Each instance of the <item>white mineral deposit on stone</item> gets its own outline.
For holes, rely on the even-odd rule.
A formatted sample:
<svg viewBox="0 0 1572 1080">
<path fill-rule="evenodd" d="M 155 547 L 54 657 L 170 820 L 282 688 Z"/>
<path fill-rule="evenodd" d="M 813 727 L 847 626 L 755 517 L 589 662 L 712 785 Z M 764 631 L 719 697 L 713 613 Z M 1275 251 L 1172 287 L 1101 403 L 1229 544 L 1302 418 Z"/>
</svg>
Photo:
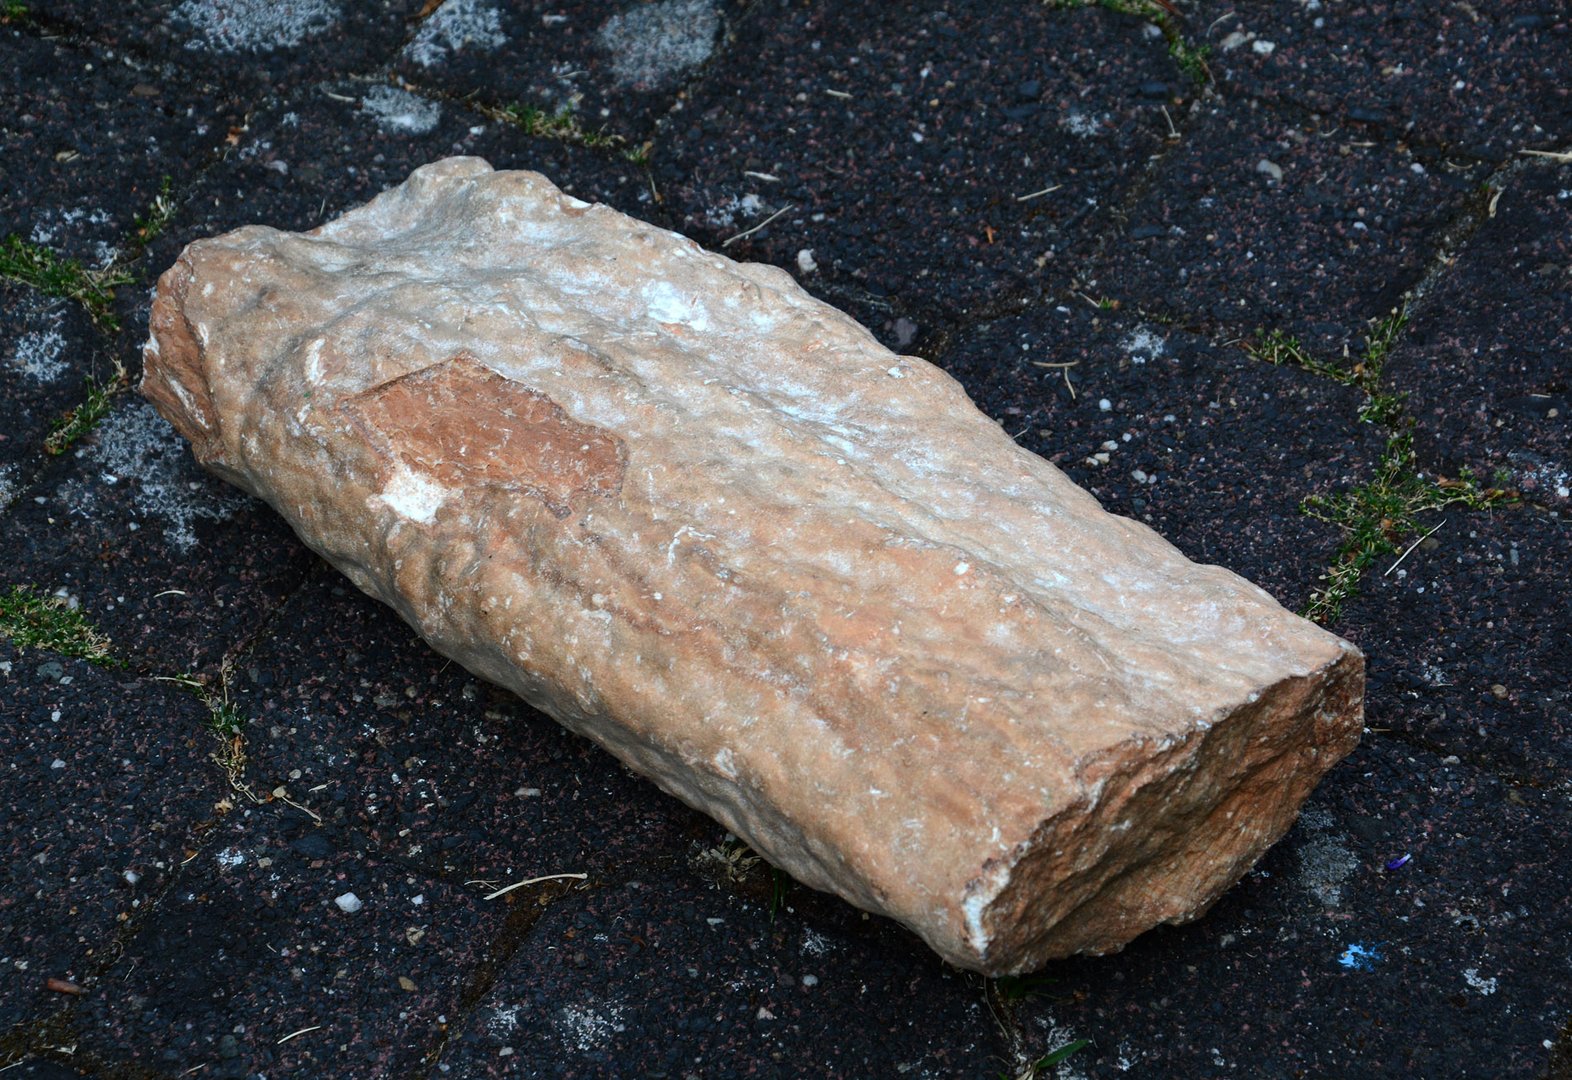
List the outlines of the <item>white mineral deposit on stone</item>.
<svg viewBox="0 0 1572 1080">
<path fill-rule="evenodd" d="M 566 196 L 542 177 L 456 157 L 418 169 L 405 184 L 309 234 L 252 227 L 192 244 L 160 281 L 142 390 L 178 425 L 209 469 L 269 501 L 312 547 L 473 673 L 508 687 L 725 826 L 798 880 L 905 923 L 952 963 L 994 975 L 1031 969 L 1058 955 L 1115 950 L 1152 925 L 1195 919 L 1287 829 L 1318 778 L 1354 746 L 1362 727 L 1363 656 L 1223 568 L 1195 565 L 1146 527 L 1113 515 L 975 408 L 952 377 L 918 357 L 895 357 L 849 317 L 807 295 L 785 271 L 705 252 L 685 238 Z M 592 1036 L 595 1012 L 568 1012 L 562 1026 Z"/>
<path fill-rule="evenodd" d="M 396 87 L 381 85 L 368 89 L 361 101 L 361 109 L 373 118 L 381 130 L 390 134 L 424 135 L 435 129 L 442 118 L 442 109 L 439 103 Z"/>
<path fill-rule="evenodd" d="M 620 82 L 648 90 L 659 89 L 670 84 L 680 75 L 706 61 L 713 50 L 720 23 L 713 0 L 663 0 L 655 3 L 634 3 L 605 21 L 598 34 L 598 42 L 610 60 L 614 77 Z"/>
<path fill-rule="evenodd" d="M 12 369 L 31 381 L 39 383 L 53 383 L 69 371 L 69 365 L 62 357 L 67 342 L 57 326 L 21 334 L 14 340 L 8 364 Z"/>
<path fill-rule="evenodd" d="M 502 30 L 500 13 L 494 4 L 483 0 L 447 0 L 425 20 L 403 55 L 426 68 L 445 61 L 449 55 L 465 51 L 490 52 L 504 45 L 507 39 Z"/>
<path fill-rule="evenodd" d="M 258 53 L 294 47 L 335 25 L 340 17 L 339 6 L 326 0 L 185 0 L 169 14 L 173 22 L 195 31 L 197 36 L 186 42 L 186 49 L 219 53 Z"/>
<path fill-rule="evenodd" d="M 166 420 L 145 402 L 122 399 L 83 444 L 81 453 L 101 484 L 129 484 L 128 506 L 134 515 L 161 523 L 165 539 L 179 552 L 191 551 L 197 544 L 196 526 L 199 521 L 224 522 L 245 505 L 246 500 L 232 489 L 217 484 L 191 466 L 185 445 Z M 105 512 L 101 490 L 87 480 L 74 479 L 62 488 L 62 500 L 70 513 L 91 520 L 101 520 Z"/>
</svg>

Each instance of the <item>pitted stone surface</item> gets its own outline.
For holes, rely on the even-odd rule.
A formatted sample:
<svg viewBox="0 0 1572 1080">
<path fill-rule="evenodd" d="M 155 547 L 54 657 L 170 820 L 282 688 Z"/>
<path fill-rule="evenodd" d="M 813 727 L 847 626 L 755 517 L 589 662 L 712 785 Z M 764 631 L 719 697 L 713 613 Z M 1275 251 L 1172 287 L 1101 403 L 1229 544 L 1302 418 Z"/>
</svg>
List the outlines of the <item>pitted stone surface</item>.
<svg viewBox="0 0 1572 1080">
<path fill-rule="evenodd" d="M 417 170 L 403 186 L 307 235 L 250 227 L 191 246 L 159 283 L 142 389 L 192 440 L 206 466 L 275 505 L 308 543 L 469 670 L 508 687 L 720 821 L 801 880 L 906 923 L 952 963 L 990 972 L 1027 970 L 1054 956 L 1117 949 L 1146 927 L 1196 918 L 1287 828 L 1315 781 L 1358 740 L 1363 657 L 1223 568 L 1196 566 L 1147 528 L 1108 514 L 1048 463 L 1019 448 L 935 366 L 885 351 L 858 324 L 807 296 L 776 268 L 730 262 L 678 236 L 564 195 L 542 177 L 456 157 Z M 491 473 L 495 461 L 535 455 L 522 480 Z M 398 418 L 430 404 L 420 436 Z"/>
</svg>

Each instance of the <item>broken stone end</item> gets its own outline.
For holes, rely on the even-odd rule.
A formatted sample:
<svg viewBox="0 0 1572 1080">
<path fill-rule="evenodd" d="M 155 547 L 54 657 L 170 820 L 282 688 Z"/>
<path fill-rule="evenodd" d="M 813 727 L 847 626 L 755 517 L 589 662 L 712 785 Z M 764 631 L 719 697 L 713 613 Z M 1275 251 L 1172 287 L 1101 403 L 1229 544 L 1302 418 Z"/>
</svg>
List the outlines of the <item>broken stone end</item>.
<svg viewBox="0 0 1572 1080">
<path fill-rule="evenodd" d="M 955 965 L 996 977 L 1035 971 L 1049 961 L 1078 954 L 1103 955 L 1118 952 L 1144 930 L 1159 924 L 1181 925 L 1199 918 L 1292 826 L 1301 806 L 1327 771 L 1356 747 L 1363 731 L 1364 655 L 1358 648 L 1329 634 L 1337 654 L 1319 669 L 1289 676 L 1211 722 L 1195 725 L 1188 738 L 1155 752 L 1148 739 L 1132 741 L 1089 764 L 1082 771 L 1091 797 L 1043 823 L 1008 866 L 986 866 L 961 906 L 967 935 L 963 946 L 945 956 Z"/>
</svg>

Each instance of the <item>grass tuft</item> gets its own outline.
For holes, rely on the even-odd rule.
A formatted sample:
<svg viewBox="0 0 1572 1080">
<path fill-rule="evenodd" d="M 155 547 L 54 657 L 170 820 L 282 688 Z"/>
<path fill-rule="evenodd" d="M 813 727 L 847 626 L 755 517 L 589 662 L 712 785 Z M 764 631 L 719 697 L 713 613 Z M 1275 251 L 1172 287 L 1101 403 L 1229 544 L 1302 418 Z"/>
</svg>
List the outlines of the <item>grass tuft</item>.
<svg viewBox="0 0 1572 1080">
<path fill-rule="evenodd" d="M 134 221 L 135 232 L 138 243 L 144 247 L 162 233 L 178 209 L 178 205 L 173 195 L 172 177 L 164 175 L 159 190 L 146 212 L 137 216 Z"/>
<path fill-rule="evenodd" d="M 1048 7 L 1061 10 L 1072 10 L 1096 6 L 1117 14 L 1142 18 L 1157 26 L 1166 40 L 1169 54 L 1179 69 L 1200 88 L 1214 81 L 1207 59 L 1211 52 L 1210 45 L 1194 45 L 1184 35 L 1178 25 L 1179 12 L 1169 0 L 1042 0 Z"/>
<path fill-rule="evenodd" d="M 1089 1039 L 1082 1038 L 1071 1041 L 1038 1059 L 1033 1065 L 1032 1077 L 1038 1075 L 1045 1069 L 1057 1066 L 1079 1051 L 1091 1044 Z"/>
<path fill-rule="evenodd" d="M 55 420 L 44 442 L 44 449 L 52 456 L 62 455 L 93 429 L 110 410 L 114 396 L 127 386 L 127 375 L 122 365 L 116 360 L 114 377 L 103 383 L 90 374 L 85 381 L 85 395 L 82 402 Z"/>
<path fill-rule="evenodd" d="M 7 235 L 0 243 L 0 276 L 35 288 L 44 293 L 79 302 L 100 329 L 112 333 L 118 330 L 118 323 L 112 311 L 113 288 L 133 281 L 130 274 L 113 266 L 102 270 L 91 270 L 83 267 L 77 260 L 63 257 L 43 246 L 27 242 L 15 235 Z"/>
<path fill-rule="evenodd" d="M 1458 478 L 1426 477 L 1418 468 L 1413 443 L 1413 420 L 1405 413 L 1405 396 L 1382 385 L 1383 367 L 1408 320 L 1406 305 L 1371 323 L 1362 357 L 1349 365 L 1332 364 L 1315 358 L 1295 338 L 1278 330 L 1263 334 L 1245 347 L 1256 358 L 1278 365 L 1295 367 L 1359 390 L 1365 397 L 1358 414 L 1360 421 L 1385 427 L 1388 433 L 1375 478 L 1345 493 L 1309 496 L 1300 504 L 1304 513 L 1338 527 L 1344 537 L 1332 564 L 1301 614 L 1322 624 L 1338 619 L 1347 601 L 1357 594 L 1363 574 L 1384 554 L 1398 555 L 1423 530 L 1417 515 L 1456 506 L 1480 510 L 1518 497 L 1504 486 L 1486 487 L 1466 468 Z"/>
<path fill-rule="evenodd" d="M 73 609 L 64 598 L 44 595 L 26 586 L 14 586 L 8 593 L 0 594 L 0 637 L 5 637 L 18 647 L 43 649 L 108 667 L 120 667 L 124 664 L 111 655 L 109 639 L 89 623 L 80 611 Z"/>
<path fill-rule="evenodd" d="M 209 700 L 210 715 L 207 722 L 211 731 L 222 739 L 229 740 L 241 736 L 247 719 L 236 705 L 226 700 L 220 701 Z"/>
<path fill-rule="evenodd" d="M 1344 536 L 1333 563 L 1302 613 L 1307 618 L 1323 624 L 1339 618 L 1346 602 L 1357 594 L 1363 574 L 1383 554 L 1399 555 L 1410 539 L 1422 533 L 1419 514 L 1458 505 L 1471 509 L 1484 509 L 1514 497 L 1510 491 L 1482 487 L 1466 469 L 1460 478 L 1430 480 L 1417 470 L 1411 430 L 1393 432 L 1387 440 L 1376 478 L 1343 494 L 1309 496 L 1301 506 L 1306 514 L 1339 527 Z"/>
<path fill-rule="evenodd" d="M 496 117 L 518 127 L 530 136 L 554 139 L 591 148 L 619 148 L 627 145 L 625 137 L 599 129 L 592 130 L 583 127 L 571 109 L 564 108 L 553 114 L 533 106 L 514 103 L 495 111 Z M 631 153 L 643 153 L 647 160 L 647 151 L 638 147 Z"/>
</svg>

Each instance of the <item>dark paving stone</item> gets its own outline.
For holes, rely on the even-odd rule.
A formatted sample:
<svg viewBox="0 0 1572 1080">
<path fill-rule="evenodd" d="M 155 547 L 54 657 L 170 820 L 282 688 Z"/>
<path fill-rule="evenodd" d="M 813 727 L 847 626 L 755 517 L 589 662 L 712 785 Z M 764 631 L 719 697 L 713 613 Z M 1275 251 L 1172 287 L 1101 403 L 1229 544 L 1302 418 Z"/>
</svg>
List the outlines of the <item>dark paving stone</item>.
<svg viewBox="0 0 1572 1080">
<path fill-rule="evenodd" d="M 29 11 L 55 24 L 68 27 L 118 49 L 188 65 L 210 77 L 250 82 L 249 93 L 352 73 L 369 73 L 386 65 L 410 33 L 423 0 L 132 0 L 107 6 L 94 0 L 28 0 Z"/>
<path fill-rule="evenodd" d="M 89 1073 L 83 1073 L 54 1061 L 42 1058 L 29 1058 L 7 1067 L 13 1070 L 7 1073 L 8 1078 L 35 1080 L 76 1080 L 80 1077 L 93 1075 Z"/>
<path fill-rule="evenodd" d="M 1051 460 L 1111 511 L 1147 523 L 1196 561 L 1222 564 L 1264 587 L 1289 608 L 1302 608 L 1340 541 L 1336 528 L 1302 514 L 1299 504 L 1308 494 L 1341 490 L 1360 482 L 1379 455 L 1382 437 L 1374 427 L 1356 422 L 1359 395 L 1330 381 L 1254 359 L 1240 348 L 1118 313 L 1095 310 L 1079 297 L 976 327 L 937 358 L 989 415 L 995 417 L 1023 446 Z M 1073 397 L 1062 370 L 1039 368 L 1037 362 L 1068 364 Z"/>
<path fill-rule="evenodd" d="M 249 719 L 250 769 L 260 791 L 282 785 L 331 823 L 355 829 L 385 854 L 458 881 L 482 879 L 501 885 L 549 873 L 618 873 L 623 865 L 681 850 L 711 827 L 706 819 L 631 774 L 605 753 L 532 710 L 512 694 L 480 682 L 421 642 L 389 609 L 363 595 L 334 573 L 304 588 L 281 612 L 277 631 L 240 664 L 231 688 L 234 702 Z"/>
<path fill-rule="evenodd" d="M 772 919 L 767 904 L 740 898 L 679 868 L 577 896 L 550 908 L 488 994 L 455 1032 L 431 1077 L 673 1077 L 751 1077 L 994 1076 L 1007 1059 L 1002 1039 L 986 1011 L 980 980 L 946 967 L 916 939 L 883 920 L 867 919 L 846 906 L 796 887 Z"/>
<path fill-rule="evenodd" d="M 535 918 L 527 905 L 485 904 L 475 890 L 446 884 L 351 847 L 314 857 L 290 846 L 291 817 L 305 817 L 278 803 L 253 806 L 241 803 L 225 817 L 200 853 L 183 868 L 154 916 L 140 930 L 105 979 L 115 992 L 83 998 L 74 1019 L 81 1048 L 89 1054 L 179 1076 L 204 1065 L 201 1075 L 235 1080 L 256 1075 L 373 1078 L 414 1075 L 425 1056 L 441 1043 L 443 1025 L 458 1011 L 471 979 L 481 974 L 490 951 Z M 287 1035 L 321 1025 L 286 1042 Z"/>
<path fill-rule="evenodd" d="M 1442 754 L 1456 754 L 1529 784 L 1564 785 L 1572 770 L 1572 694 L 1566 677 L 1572 666 L 1567 570 L 1572 563 L 1572 526 L 1566 518 L 1527 507 L 1509 507 L 1490 512 L 1455 511 L 1429 515 L 1426 524 L 1441 527 L 1390 574 L 1395 557 L 1379 562 L 1334 628 L 1360 645 L 1369 654 L 1369 726 L 1397 731 Z"/>
<path fill-rule="evenodd" d="M 713 247 L 791 206 L 775 223 L 726 249 L 728 255 L 785 266 L 828 300 L 844 305 L 895 347 L 908 348 L 917 330 L 966 312 L 999 310 L 1006 302 L 1073 279 L 1103 220 L 1101 209 L 1120 201 L 1168 130 L 1162 112 L 1192 88 L 1142 21 L 1096 9 L 1058 11 L 1041 4 L 949 3 L 765 3 L 756 4 L 735 43 L 661 126 L 654 165 L 661 192 L 681 230 Z M 1056 185 L 1062 189 L 1023 202 L 1018 199 Z M 914 326 L 897 332 L 898 318 Z"/>
<path fill-rule="evenodd" d="M 160 894 L 223 792 L 218 773 L 207 759 L 212 742 L 203 725 L 209 713 L 192 695 L 41 650 L 19 650 L 0 639 L 0 805 L 5 808 L 0 875 L 0 1032 L 53 1012 L 76 999 L 45 987 L 51 977 L 72 982 L 94 994 L 123 922 L 135 919 L 142 905 Z"/>
<path fill-rule="evenodd" d="M 1427 268 L 1443 230 L 1479 193 L 1484 167 L 1457 167 L 1430 155 L 1366 143 L 1359 134 L 1327 121 L 1297 121 L 1245 99 L 1207 106 L 1162 165 L 1153 188 L 1129 213 L 1129 228 L 1088 276 L 1097 292 L 1212 329 L 1244 334 L 1259 328 L 1287 330 L 1330 359 L 1346 346 L 1356 349 L 1367 320 L 1384 317 Z"/>
<path fill-rule="evenodd" d="M 569 110 L 583 128 L 640 140 L 729 37 L 729 29 L 746 6 L 745 0 L 645 0 L 499 3 L 495 0 L 447 0 L 421 26 L 408 46 L 400 54 L 396 70 L 411 81 L 478 98 L 492 105 L 522 104 L 553 115 Z"/>
<path fill-rule="evenodd" d="M 5 523 L 6 559 L 0 569 L 0 587 L 23 583 L 51 593 L 61 589 L 78 600 L 87 618 L 111 637 L 115 655 L 164 674 L 214 670 L 226 651 L 264 623 L 272 609 L 299 584 L 315 561 L 280 519 L 262 504 L 204 473 L 194 462 L 189 446 L 140 397 L 122 396 L 94 432 L 44 471 L 39 480 L 13 503 Z"/>
<path fill-rule="evenodd" d="M 1418 306 L 1407 332 L 1385 368 L 1391 387 L 1408 394 L 1408 409 L 1418 422 L 1415 444 L 1423 464 L 1453 477 L 1466 464 L 1489 483 L 1498 469 L 1507 471 L 1506 483 L 1539 504 L 1567 507 L 1572 483 L 1572 368 L 1567 351 L 1572 335 L 1572 166 L 1533 162 L 1508 175 L 1494 215 L 1475 233 L 1450 270 Z"/>
<path fill-rule="evenodd" d="M 56 420 L 82 400 L 87 375 L 108 379 L 112 368 L 88 319 L 78 305 L 0 280 L 0 509 L 17 497 L 43 464 L 43 443 Z"/>
<path fill-rule="evenodd" d="M 244 113 L 245 103 L 231 88 L 185 81 L 172 66 L 136 63 L 126 57 L 29 35 L 12 28 L 0 28 L 0 99 L 7 103 L 0 122 L 6 149 L 0 157 L 0 237 L 12 233 L 95 267 L 103 267 L 124 249 L 138 216 L 147 213 L 167 176 L 175 188 L 189 182 Z"/>
<path fill-rule="evenodd" d="M 1572 979 L 1561 944 L 1572 934 L 1572 902 L 1565 887 L 1563 856 L 1572 828 L 1565 793 L 1515 786 L 1449 758 L 1371 735 L 1365 745 L 1329 775 L 1289 835 L 1197 924 L 1144 935 L 1118 956 L 1062 962 L 1048 967 L 1043 992 L 1019 1009 L 1025 1029 L 1090 1035 L 1097 1043 L 1073 1059 L 1077 1074 L 1091 1078 L 1124 1076 L 1213 1077 L 1542 1078 L 1552 1041 L 1572 1008 Z M 1388 871 L 1406 853 L 1410 861 Z"/>
<path fill-rule="evenodd" d="M 1465 153 L 1499 160 L 1526 146 L 1551 146 L 1572 137 L 1572 89 L 1566 77 L 1566 57 L 1572 53 L 1572 15 L 1564 4 L 1493 0 L 1441 7 L 1426 0 L 1360 0 L 1332 3 L 1279 0 L 1242 4 L 1234 0 L 1203 0 L 1188 20 L 1192 27 L 1206 27 L 1204 40 L 1214 48 L 1207 62 L 1228 88 L 1271 99 L 1284 99 L 1332 114 L 1351 127 L 1345 138 L 1407 135 L 1448 144 Z"/>
<path fill-rule="evenodd" d="M 141 347 L 146 338 L 151 288 L 189 242 L 253 223 L 294 231 L 317 227 L 406 179 L 415 168 L 451 155 L 482 156 L 498 169 L 534 169 L 582 199 L 606 203 L 647 219 L 653 216 L 653 199 L 643 169 L 611 152 L 598 152 L 550 139 L 528 137 L 516 127 L 488 119 L 457 104 L 442 102 L 385 84 L 332 82 L 304 88 L 255 116 L 233 152 L 181 197 L 181 208 L 164 232 L 151 243 L 137 268 L 145 289 L 123 289 L 116 305 L 126 329 L 120 340 L 123 362 L 131 371 L 140 371 Z"/>
</svg>

